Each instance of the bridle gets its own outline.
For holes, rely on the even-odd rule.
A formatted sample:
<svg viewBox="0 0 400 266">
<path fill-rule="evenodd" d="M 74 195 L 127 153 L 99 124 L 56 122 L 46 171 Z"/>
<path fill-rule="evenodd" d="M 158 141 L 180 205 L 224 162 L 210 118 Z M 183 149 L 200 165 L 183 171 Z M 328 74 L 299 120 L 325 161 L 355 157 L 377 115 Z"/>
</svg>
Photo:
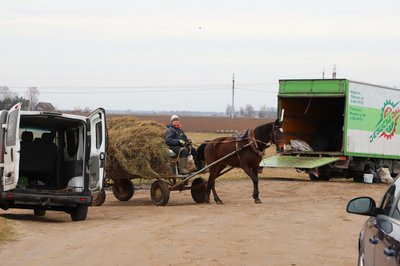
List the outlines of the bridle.
<svg viewBox="0 0 400 266">
<path fill-rule="evenodd" d="M 277 127 L 274 123 L 272 130 L 270 134 L 270 139 L 272 139 L 268 142 L 266 142 L 256 139 L 255 137 L 254 130 L 251 130 L 250 133 L 250 142 L 252 142 L 251 149 L 261 157 L 265 154 L 265 150 L 271 146 L 271 144 L 273 144 L 277 145 L 281 143 L 284 143 L 284 139 L 280 140 L 277 140 L 276 135 L 276 131 L 279 130 L 282 134 L 283 132 L 281 125 L 278 130 L 276 127 Z M 259 148 L 258 144 L 264 144 L 266 147 L 261 151 Z"/>
</svg>

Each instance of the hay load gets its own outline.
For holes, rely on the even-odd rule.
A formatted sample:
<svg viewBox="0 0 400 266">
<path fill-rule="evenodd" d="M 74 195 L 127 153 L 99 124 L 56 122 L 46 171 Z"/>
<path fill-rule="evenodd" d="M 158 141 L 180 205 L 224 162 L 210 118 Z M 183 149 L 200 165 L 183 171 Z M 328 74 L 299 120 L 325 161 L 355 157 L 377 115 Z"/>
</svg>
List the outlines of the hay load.
<svg viewBox="0 0 400 266">
<path fill-rule="evenodd" d="M 106 177 L 115 180 L 121 179 L 144 178 L 153 178 L 160 177 L 165 171 L 165 167 L 169 159 L 167 152 L 167 147 L 164 141 L 165 131 L 165 127 L 153 121 L 148 121 L 140 120 L 134 117 L 116 117 L 108 119 L 107 124 L 109 139 L 109 144 L 107 152 Z"/>
</svg>

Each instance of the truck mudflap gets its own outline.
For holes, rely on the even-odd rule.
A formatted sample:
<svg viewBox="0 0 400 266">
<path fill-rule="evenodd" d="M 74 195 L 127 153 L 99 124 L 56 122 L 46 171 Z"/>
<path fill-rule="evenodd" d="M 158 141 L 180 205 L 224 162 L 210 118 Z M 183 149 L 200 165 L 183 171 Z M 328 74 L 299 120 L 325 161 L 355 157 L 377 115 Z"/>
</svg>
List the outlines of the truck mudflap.
<svg viewBox="0 0 400 266">
<path fill-rule="evenodd" d="M 311 169 L 320 167 L 340 160 L 340 157 L 317 157 L 295 156 L 288 156 L 282 155 L 284 156 L 274 156 L 267 158 L 263 159 L 260 164 L 260 167 L 281 168 L 286 168 L 307 169 Z"/>
</svg>

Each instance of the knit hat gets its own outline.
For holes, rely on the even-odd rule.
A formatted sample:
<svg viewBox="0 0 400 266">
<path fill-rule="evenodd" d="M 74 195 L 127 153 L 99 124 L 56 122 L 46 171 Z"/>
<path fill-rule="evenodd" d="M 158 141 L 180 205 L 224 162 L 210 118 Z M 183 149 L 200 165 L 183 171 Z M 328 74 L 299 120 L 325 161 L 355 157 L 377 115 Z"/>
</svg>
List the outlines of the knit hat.
<svg viewBox="0 0 400 266">
<path fill-rule="evenodd" d="M 179 117 L 176 115 L 172 115 L 170 120 L 171 122 L 175 120 L 179 120 Z"/>
</svg>

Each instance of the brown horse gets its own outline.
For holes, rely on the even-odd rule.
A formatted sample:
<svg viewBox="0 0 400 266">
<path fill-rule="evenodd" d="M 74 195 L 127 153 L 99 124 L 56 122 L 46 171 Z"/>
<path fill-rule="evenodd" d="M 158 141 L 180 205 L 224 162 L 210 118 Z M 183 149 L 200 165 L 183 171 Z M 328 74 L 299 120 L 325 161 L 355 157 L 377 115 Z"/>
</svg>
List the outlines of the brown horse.
<svg viewBox="0 0 400 266">
<path fill-rule="evenodd" d="M 215 179 L 226 172 L 225 167 L 240 168 L 252 179 L 253 185 L 253 197 L 256 203 L 262 203 L 259 197 L 258 182 L 259 165 L 261 161 L 264 150 L 272 144 L 276 144 L 277 150 L 283 150 L 284 142 L 282 124 L 279 120 L 258 126 L 254 129 L 250 129 L 247 138 L 241 139 L 237 139 L 233 137 L 220 137 L 202 144 L 198 149 L 199 157 L 202 157 L 208 165 L 231 153 L 235 153 L 227 158 L 209 167 L 210 173 L 207 186 L 205 198 L 205 202 L 210 203 L 210 193 L 212 189 L 215 202 L 219 205 L 223 203 L 216 192 L 215 187 Z"/>
</svg>

